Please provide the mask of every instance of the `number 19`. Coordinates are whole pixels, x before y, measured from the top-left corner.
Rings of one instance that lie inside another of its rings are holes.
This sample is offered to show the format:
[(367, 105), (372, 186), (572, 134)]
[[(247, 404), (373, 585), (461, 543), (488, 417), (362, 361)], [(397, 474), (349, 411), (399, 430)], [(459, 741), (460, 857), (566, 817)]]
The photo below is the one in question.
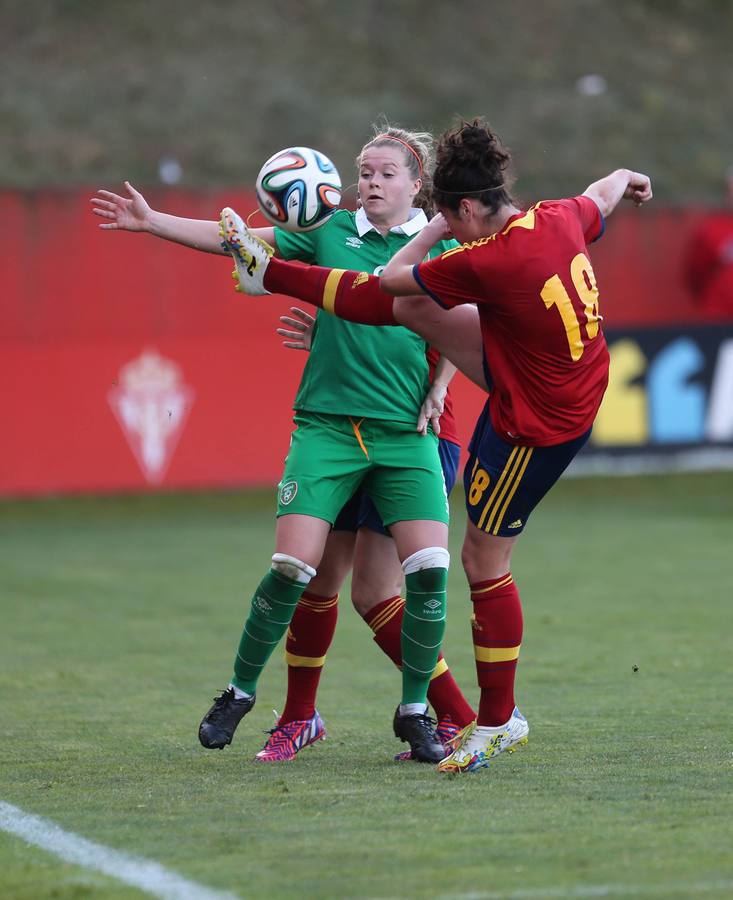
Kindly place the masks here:
[[(572, 360), (577, 361), (583, 355), (584, 347), (580, 331), (580, 325), (574, 306), (558, 274), (556, 274), (546, 281), (541, 292), (541, 296), (548, 311), (553, 306), (557, 307), (565, 329)], [(585, 329), (588, 340), (593, 340), (598, 334), (600, 317), (598, 313), (598, 291), (595, 277), (590, 261), (584, 253), (578, 253), (572, 261), (570, 269), (571, 279), (579, 297), (583, 303), (586, 319)]]

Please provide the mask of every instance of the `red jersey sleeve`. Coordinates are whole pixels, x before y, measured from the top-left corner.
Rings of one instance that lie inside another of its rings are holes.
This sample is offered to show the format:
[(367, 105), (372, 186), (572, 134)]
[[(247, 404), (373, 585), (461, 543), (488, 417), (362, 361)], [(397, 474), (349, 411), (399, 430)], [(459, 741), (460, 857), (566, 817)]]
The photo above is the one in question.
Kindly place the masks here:
[(413, 267), (413, 275), (422, 289), (440, 305), (448, 310), (464, 303), (476, 303), (477, 298), (485, 294), (487, 286), (485, 272), (482, 284), (468, 262), (471, 245), (463, 245), (449, 250), (431, 260), (420, 263)]
[(584, 195), (556, 201), (557, 204), (570, 210), (578, 219), (582, 228), (586, 244), (593, 243), (601, 237), (605, 230), (605, 221), (597, 205), (591, 198)]

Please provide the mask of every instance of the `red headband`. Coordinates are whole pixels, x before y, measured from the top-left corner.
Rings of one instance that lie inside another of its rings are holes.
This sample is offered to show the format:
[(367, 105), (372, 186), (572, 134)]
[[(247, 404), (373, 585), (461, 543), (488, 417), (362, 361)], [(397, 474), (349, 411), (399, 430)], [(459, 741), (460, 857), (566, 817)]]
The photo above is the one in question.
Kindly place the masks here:
[(396, 136), (389, 134), (382, 134), (375, 137), (371, 143), (381, 140), (392, 140), (400, 143), (414, 156), (418, 163), (419, 177), (423, 179), (423, 167), (422, 162), (418, 154), (412, 146), (404, 140)]

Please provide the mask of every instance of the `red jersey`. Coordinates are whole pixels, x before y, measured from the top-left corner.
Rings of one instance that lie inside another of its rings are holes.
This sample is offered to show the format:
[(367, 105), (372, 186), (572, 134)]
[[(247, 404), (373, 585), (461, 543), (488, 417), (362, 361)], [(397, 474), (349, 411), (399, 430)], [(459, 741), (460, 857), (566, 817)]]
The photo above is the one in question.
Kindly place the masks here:
[[(453, 403), (449, 384), (444, 401), (444, 410), (439, 420), (440, 426), (440, 439), (449, 441), (460, 446), (460, 439), (457, 432)], [(440, 353), (432, 347), (428, 347), (426, 354), (429, 367), (429, 378), (432, 383), (436, 366), (440, 358)]]
[(501, 232), (443, 253), (440, 257), (418, 264), (413, 269), (417, 282), (445, 309), (470, 302), (478, 305), (484, 351), (484, 366), (491, 394), (490, 411), (494, 431), (509, 443), (536, 446), (550, 446), (572, 440), (591, 428), (608, 382), (609, 357), (598, 311), (598, 292), (586, 245), (602, 235), (605, 222), (592, 199), (581, 196), (557, 201), (544, 201), (510, 218)]

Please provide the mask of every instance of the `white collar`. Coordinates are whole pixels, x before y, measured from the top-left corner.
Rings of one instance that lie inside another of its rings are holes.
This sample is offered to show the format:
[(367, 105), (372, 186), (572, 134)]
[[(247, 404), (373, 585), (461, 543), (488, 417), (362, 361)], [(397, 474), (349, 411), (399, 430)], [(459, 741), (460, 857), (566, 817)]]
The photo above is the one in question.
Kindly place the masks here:
[[(418, 208), (411, 208), (407, 221), (399, 225), (390, 228), (390, 232), (401, 233), (407, 236), (411, 236), (422, 230), (428, 222), (427, 218), (423, 210)], [(355, 223), (359, 237), (362, 237), (371, 230), (378, 230), (368, 219), (363, 207), (356, 210), (355, 219)]]

